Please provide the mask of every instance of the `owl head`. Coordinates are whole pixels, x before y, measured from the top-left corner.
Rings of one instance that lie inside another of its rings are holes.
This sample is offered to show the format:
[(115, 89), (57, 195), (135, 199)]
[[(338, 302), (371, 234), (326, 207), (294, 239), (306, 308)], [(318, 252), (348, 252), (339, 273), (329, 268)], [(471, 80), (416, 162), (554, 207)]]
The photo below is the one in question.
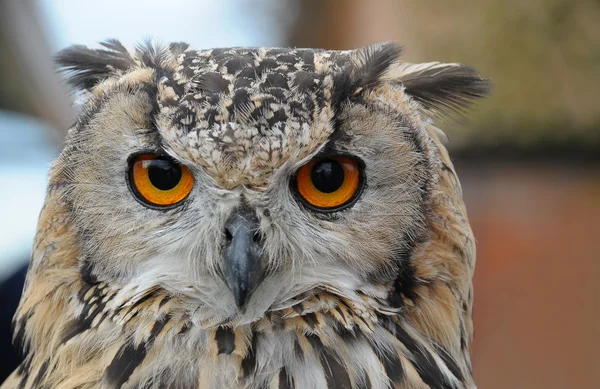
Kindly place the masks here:
[(434, 63), (415, 65), (399, 62), (400, 47), (389, 43), (352, 51), (252, 48), (193, 50), (183, 43), (162, 47), (145, 45), (130, 53), (116, 41), (108, 41), (100, 51), (77, 46), (62, 51), (57, 60), (70, 75), (70, 83), (83, 91), (86, 101), (52, 173), (51, 184), (64, 186), (64, 201), (68, 203), (79, 250), (77, 265), (83, 280), (129, 287), (142, 295), (157, 288), (184, 298), (204, 326), (231, 321), (251, 323), (271, 311), (282, 310), (321, 290), (359, 302), (365, 295), (391, 307), (398, 307), (399, 289), (414, 281), (413, 250), (430, 239), (429, 219), (435, 217), (431, 194), (439, 189), (439, 171), (450, 168), (431, 119), (457, 109), (486, 92), (488, 83), (465, 65)]
[[(98, 50), (76, 45), (61, 52), (57, 60), (84, 102), (77, 120), (68, 133), (63, 150), (52, 168), (46, 202), (41, 215), (26, 289), (16, 320), (18, 334), (32, 350), (47, 350), (48, 356), (78, 334), (79, 343), (67, 365), (86, 353), (94, 356), (118, 343), (139, 345), (161, 333), (180, 334), (189, 329), (240, 328), (251, 325), (260, 330), (290, 328), (285, 319), (304, 314), (309, 333), (316, 313), (327, 311), (349, 329), (349, 309), (360, 327), (378, 321), (376, 315), (393, 316), (410, 326), (410, 339), (429, 339), (453, 358), (435, 360), (449, 376), (469, 375), (467, 343), (471, 332), (471, 280), (474, 263), (474, 242), (465, 211), (460, 186), (434, 120), (461, 110), (471, 101), (487, 93), (489, 83), (468, 66), (439, 63), (410, 64), (400, 61), (400, 47), (390, 43), (350, 51), (274, 48), (236, 48), (195, 50), (182, 43), (160, 46), (145, 44), (130, 52), (113, 39)], [(228, 338), (217, 331), (218, 350), (227, 349)], [(436, 352), (434, 346), (415, 346), (415, 353)], [(126, 348), (115, 360), (129, 354)]]

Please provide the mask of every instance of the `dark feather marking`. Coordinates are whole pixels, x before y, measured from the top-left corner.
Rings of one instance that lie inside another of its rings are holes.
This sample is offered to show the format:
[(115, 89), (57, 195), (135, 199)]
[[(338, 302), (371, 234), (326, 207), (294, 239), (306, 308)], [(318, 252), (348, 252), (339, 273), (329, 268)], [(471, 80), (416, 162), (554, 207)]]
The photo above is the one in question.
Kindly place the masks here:
[(301, 361), (304, 361), (305, 356), (303, 351), (300, 345), (298, 340), (296, 339), (294, 342), (294, 353), (295, 357)]
[(292, 305), (293, 310), (300, 315), (302, 315), (304, 310), (302, 304), (297, 304), (293, 306)]
[(340, 299), (339, 301), (339, 305), (343, 305), (347, 310), (349, 313), (354, 311), (352, 307), (348, 304), (346, 300)]
[(230, 82), (224, 78), (220, 73), (204, 73), (199, 77), (198, 82), (198, 86), (200, 90), (211, 93), (226, 93)]
[(85, 296), (89, 291), (92, 287), (95, 287), (96, 283), (84, 283), (78, 293), (78, 297), (79, 301), (84, 302), (85, 302), (84, 296), (85, 298)]
[(353, 139), (352, 136), (348, 135), (348, 132), (344, 130), (345, 123), (337, 116), (335, 116), (333, 124), (333, 131), (329, 137), (329, 141), (325, 147), (333, 149), (335, 144), (343, 144), (349, 142)]
[(294, 85), (301, 91), (306, 91), (313, 90), (317, 88), (319, 84), (317, 83), (322, 77), (313, 72), (302, 71), (298, 71), (295, 75), (294, 81)]
[(278, 389), (292, 389), (293, 387), (291, 381), (291, 377), (289, 376), (285, 367), (280, 368), (279, 377), (279, 382)]
[(20, 371), (20, 378), (19, 383), (17, 387), (17, 389), (25, 389), (25, 386), (28, 380), (29, 376), (28, 371), (29, 373), (29, 367), (25, 368), (25, 363), (23, 363), (19, 366), (18, 370)]
[(151, 331), (151, 336), (148, 341), (148, 346), (149, 346), (153, 343), (155, 339), (160, 333), (171, 318), (169, 315), (168, 315), (163, 318), (155, 322), (153, 327)]
[(256, 371), (256, 354), (258, 342), (259, 334), (257, 333), (253, 333), (253, 337), (252, 339), (250, 348), (247, 353), (244, 357), (241, 363), (242, 371), (244, 377), (248, 377)]
[(17, 367), (16, 372), (16, 374), (19, 378), (19, 383), (17, 387), (17, 389), (24, 389), (26, 383), (28, 379), (28, 373), (27, 375), (28, 367), (26, 371), (25, 364), (25, 362), (23, 362)]
[(229, 74), (234, 74), (240, 71), (244, 68), (248, 67), (252, 65), (252, 61), (251, 59), (246, 57), (238, 56), (239, 57), (234, 57), (230, 59), (225, 62), (225, 66)]
[(416, 245), (415, 239), (407, 239), (404, 243), (400, 250), (400, 252), (396, 259), (399, 265), (397, 276), (393, 283), (393, 288), (390, 292), (387, 300), (391, 307), (398, 308), (404, 306), (403, 296), (413, 301), (416, 299), (415, 289), (418, 283), (415, 277), (415, 270), (412, 265), (410, 259)]
[(345, 320), (346, 317), (345, 316), (343, 311), (342, 310), (339, 306), (336, 306), (335, 309), (341, 317)]
[[(93, 321), (98, 314), (107, 315), (104, 311), (106, 305), (106, 301), (103, 301), (102, 296), (103, 298), (102, 292), (96, 285), (84, 284), (79, 293), (78, 297), (81, 303), (84, 304), (82, 311), (78, 317), (70, 321), (68, 325), (66, 325), (61, 336), (63, 345), (65, 343), (77, 335), (89, 330)], [(94, 287), (92, 297), (96, 297), (95, 302), (91, 304), (85, 300), (85, 295)], [(91, 310), (94, 303), (95, 305), (94, 310)]]
[(65, 326), (62, 332), (61, 339), (61, 345), (67, 342), (74, 337), (90, 329), (92, 320), (94, 320), (90, 318), (86, 318), (82, 319), (73, 319), (68, 322)]
[(42, 364), (39, 369), (37, 374), (31, 386), (33, 388), (37, 388), (39, 387), (41, 382), (45, 375), (48, 368), (49, 362), (47, 358)]
[(387, 316), (380, 316), (381, 321), (386, 329), (402, 343), (412, 354), (412, 361), (416, 370), (424, 383), (435, 389), (454, 389), (454, 386), (448, 382), (428, 351), (423, 347), (405, 331), (403, 327), (397, 323), (391, 318)]
[(334, 109), (336, 113), (341, 111), (341, 104), (346, 101), (349, 96), (354, 92), (355, 88), (354, 83), (351, 77), (349, 72), (347, 70), (343, 70), (335, 75), (334, 76), (332, 98), (331, 104)]
[(400, 383), (404, 376), (404, 368), (401, 361), (399, 357), (396, 353), (390, 352), (383, 352), (379, 358), (383, 364), (386, 374), (391, 381), (396, 385)]
[(355, 328), (350, 329), (346, 327), (342, 324), (340, 322), (340, 324), (336, 326), (335, 331), (338, 336), (343, 340), (348, 342), (349, 341), (353, 341), (364, 335), (359, 329), (353, 329)]
[(347, 370), (339, 360), (336, 355), (331, 352), (331, 350), (325, 347), (319, 337), (314, 335), (307, 335), (307, 338), (315, 350), (315, 354), (319, 356), (321, 364), (322, 365), (328, 389), (352, 389), (349, 375)]
[(155, 296), (154, 293), (148, 293), (139, 299), (129, 306), (128, 312), (130, 312), (132, 311), (147, 301)]
[(323, 343), (317, 335), (309, 334), (307, 334), (306, 337), (309, 342), (313, 348), (315, 352), (316, 355), (318, 355), (323, 351), (324, 347)]
[(235, 334), (231, 328), (225, 327), (219, 327), (215, 333), (215, 339), (217, 343), (218, 349), (218, 354), (225, 354), (229, 355), (234, 351), (235, 347)]
[(169, 296), (165, 296), (161, 301), (159, 304), (158, 309), (160, 310), (165, 304), (171, 300), (171, 297)]
[(326, 351), (321, 354), (320, 359), (324, 369), (328, 388), (335, 389), (352, 389), (351, 383), (347, 369), (341, 364), (336, 356), (328, 351)]
[(448, 368), (457, 379), (462, 382), (464, 381), (464, 377), (458, 365), (454, 359), (442, 346), (436, 345), (435, 347), (438, 354)]
[(112, 361), (105, 371), (105, 376), (111, 388), (119, 389), (129, 378), (133, 372), (145, 359), (147, 352), (146, 343), (142, 343), (137, 347), (129, 342), (121, 347)]
[(302, 316), (302, 317), (307, 324), (313, 329), (318, 325), (318, 322), (315, 313), (309, 313)]
[(183, 334), (187, 333), (190, 330), (191, 326), (187, 321), (181, 328), (179, 332), (180, 335)]
[(151, 335), (147, 341), (141, 343), (135, 347), (132, 342), (128, 342), (121, 347), (107, 368), (104, 374), (110, 386), (116, 389), (121, 387), (124, 383), (128, 381), (130, 377), (137, 367), (142, 364), (146, 356), (147, 352), (152, 346), (157, 336), (162, 330), (166, 324), (171, 318), (168, 316), (155, 322), (150, 333)]
[[(166, 150), (165, 143), (157, 130), (158, 126), (157, 119), (160, 109), (158, 98), (158, 88), (160, 77), (166, 76), (170, 81), (173, 76), (172, 71), (163, 69), (156, 69), (154, 72), (153, 82), (144, 85), (143, 89), (147, 94), (152, 107), (151, 111), (148, 116), (150, 120), (152, 128), (155, 129), (157, 134), (156, 141), (161, 150)], [(182, 88), (179, 84), (172, 82), (168, 84), (179, 94), (182, 92)]]
[[(374, 352), (375, 352), (378, 358), (381, 362), (384, 368), (386, 374), (389, 379), (396, 385), (400, 384), (405, 374), (404, 368), (398, 354), (390, 350), (381, 350), (374, 342), (372, 338), (362, 336), (370, 343)], [(369, 377), (365, 377), (366, 381), (369, 382), (370, 387)], [(359, 333), (363, 335), (362, 332)]]
[[(26, 386), (26, 384), (29, 380), (32, 374), (33, 356), (34, 355), (29, 355), (25, 360), (20, 366), (21, 378), (21, 380), (18, 387), (20, 389), (31, 388), (30, 386)], [(34, 388), (37, 389), (43, 389), (41, 388)]]
[(12, 323), (13, 343), (16, 349), (21, 350), (21, 357), (27, 356), (29, 349), (29, 340), (25, 336), (25, 323), (30, 319), (33, 314), (37, 304), (34, 307), (30, 308), (27, 312), (23, 317), (19, 319), (15, 318)]

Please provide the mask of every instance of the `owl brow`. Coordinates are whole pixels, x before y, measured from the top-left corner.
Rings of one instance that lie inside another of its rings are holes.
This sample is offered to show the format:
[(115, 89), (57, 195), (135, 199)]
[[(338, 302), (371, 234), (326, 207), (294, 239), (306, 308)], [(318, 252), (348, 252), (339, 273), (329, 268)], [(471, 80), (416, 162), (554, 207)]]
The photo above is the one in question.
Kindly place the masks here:
[(136, 138), (142, 143), (141, 152), (150, 152), (155, 154), (169, 156), (173, 156), (168, 151), (168, 147), (166, 146), (164, 141), (158, 130), (155, 126), (151, 125), (151, 127), (144, 127), (136, 128), (133, 132)]
[(317, 159), (325, 158), (333, 156), (338, 156), (341, 154), (349, 154), (347, 153), (342, 153), (342, 148), (338, 144), (339, 141), (341, 141), (341, 137), (344, 135), (343, 130), (340, 130), (341, 135), (337, 136), (334, 129), (334, 133), (331, 134), (329, 138), (323, 146), (313, 157)]

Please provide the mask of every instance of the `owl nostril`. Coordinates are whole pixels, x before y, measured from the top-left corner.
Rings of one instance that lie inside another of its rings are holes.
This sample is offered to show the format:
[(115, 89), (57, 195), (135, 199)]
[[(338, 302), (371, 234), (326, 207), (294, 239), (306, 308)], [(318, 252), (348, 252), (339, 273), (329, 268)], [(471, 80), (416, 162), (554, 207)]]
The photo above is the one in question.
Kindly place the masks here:
[(259, 231), (256, 231), (253, 235), (252, 239), (254, 243), (261, 243), (262, 239), (262, 237)]

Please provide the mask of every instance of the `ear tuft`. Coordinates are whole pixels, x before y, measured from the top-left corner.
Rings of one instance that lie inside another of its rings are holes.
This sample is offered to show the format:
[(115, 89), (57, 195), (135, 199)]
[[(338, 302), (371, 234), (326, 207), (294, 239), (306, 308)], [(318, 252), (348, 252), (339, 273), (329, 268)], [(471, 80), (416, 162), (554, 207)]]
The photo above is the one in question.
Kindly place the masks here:
[(129, 52), (118, 40), (111, 39), (101, 43), (104, 49), (91, 49), (85, 46), (79, 45), (75, 45), (67, 48), (61, 51), (56, 55), (55, 60), (59, 67), (59, 71), (67, 73), (69, 84), (76, 88), (88, 90), (92, 88), (99, 82), (105, 79), (118, 70), (126, 70), (134, 65), (134, 60)]
[(419, 64), (400, 63), (389, 70), (385, 77), (388, 81), (401, 83), (405, 88), (405, 92), (419, 102), (426, 109), (435, 114), (448, 115), (455, 113), (463, 113), (465, 108), (475, 99), (483, 97), (489, 94), (491, 87), (491, 81), (482, 77), (473, 69), (461, 64), (432, 62)]
[(360, 93), (365, 89), (376, 85), (381, 82), (381, 78), (392, 65), (399, 59), (401, 52), (401, 47), (393, 42), (371, 45), (357, 50), (352, 53), (350, 65), (346, 67), (335, 76), (334, 84), (333, 105), (336, 106), (342, 101)]
[(368, 46), (357, 51), (355, 59), (355, 69), (352, 75), (355, 87), (360, 88), (367, 88), (381, 82), (381, 77), (400, 57), (402, 50), (401, 46), (393, 42), (387, 42), (381, 44)]

